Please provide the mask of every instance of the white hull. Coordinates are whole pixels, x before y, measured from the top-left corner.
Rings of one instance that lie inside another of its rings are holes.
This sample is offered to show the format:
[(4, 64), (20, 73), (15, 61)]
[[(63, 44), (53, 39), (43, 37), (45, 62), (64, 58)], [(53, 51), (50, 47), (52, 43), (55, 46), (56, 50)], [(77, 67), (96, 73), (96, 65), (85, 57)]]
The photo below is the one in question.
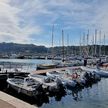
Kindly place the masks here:
[[(17, 82), (17, 84), (12, 81), (13, 80), (15, 79), (13, 78), (8, 78), (7, 81), (7, 83), (10, 85), (8, 86), (12, 88), (19, 93), (21, 93), (31, 97), (35, 96), (40, 92), (37, 91), (35, 86), (37, 85), (29, 86), (24, 86), (23, 82), (22, 84), (20, 83), (18, 84)], [(38, 84), (37, 87), (38, 89)]]
[(108, 77), (108, 71), (101, 70), (94, 68), (96, 69), (85, 67), (81, 67), (81, 69), (86, 71), (93, 72), (101, 76), (102, 77)]
[(63, 83), (59, 82), (59, 80), (56, 81), (52, 80), (49, 78), (45, 76), (34, 74), (31, 75), (30, 73), (29, 77), (38, 82), (42, 84), (43, 86), (43, 88), (49, 88), (51, 90), (55, 89), (53, 90), (58, 89), (59, 89), (59, 85)]
[(36, 95), (35, 91), (29, 91), (22, 88), (20, 88), (17, 86), (16, 86), (9, 84), (9, 86), (19, 93), (21, 93), (31, 97), (33, 96), (37, 96)]
[(54, 71), (56, 72), (47, 72), (46, 75), (54, 79), (54, 78), (58, 77), (62, 82), (62, 83), (65, 87), (69, 87), (73, 88), (76, 87), (77, 83), (77, 82), (67, 77), (65, 77), (63, 72), (59, 73), (61, 72)]
[(45, 69), (49, 69), (56, 68), (56, 65), (54, 64), (39, 64), (41, 65), (37, 65), (37, 70)]

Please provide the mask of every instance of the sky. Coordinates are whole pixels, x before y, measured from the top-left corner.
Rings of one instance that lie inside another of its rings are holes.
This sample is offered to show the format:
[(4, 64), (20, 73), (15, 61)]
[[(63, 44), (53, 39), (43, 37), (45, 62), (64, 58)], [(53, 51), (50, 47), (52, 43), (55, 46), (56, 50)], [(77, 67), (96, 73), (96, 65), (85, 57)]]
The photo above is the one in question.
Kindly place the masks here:
[[(52, 34), (52, 28), (54, 24), (54, 33), (53, 31), (54, 37), (54, 46), (58, 46), (62, 44), (61, 42), (62, 38), (62, 30), (64, 31), (64, 35), (65, 45), (74, 45), (79, 45), (79, 41), (83, 38), (79, 38), (85, 34), (86, 36), (89, 29), (89, 44), (91, 44), (94, 36), (95, 29), (97, 29), (97, 43), (99, 43), (103, 44), (104, 42), (104, 33), (105, 35), (105, 39), (106, 39), (105, 43), (108, 44), (108, 0), (0, 0), (0, 42), (10, 42), (28, 44), (43, 45), (47, 46), (51, 46)], [(100, 42), (99, 33), (101, 29), (101, 40)], [(68, 44), (67, 43), (67, 36), (69, 37), (69, 41)]]

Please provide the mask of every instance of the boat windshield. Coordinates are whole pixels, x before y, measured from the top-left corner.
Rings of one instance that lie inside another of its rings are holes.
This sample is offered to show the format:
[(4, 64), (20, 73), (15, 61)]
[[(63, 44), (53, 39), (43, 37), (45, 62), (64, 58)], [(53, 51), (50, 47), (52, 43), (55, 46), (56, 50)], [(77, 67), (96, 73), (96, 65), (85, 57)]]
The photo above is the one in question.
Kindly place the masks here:
[(37, 82), (30, 78), (25, 78), (24, 80), (24, 84), (26, 84), (28, 86), (35, 85), (36, 83)]
[(44, 79), (45, 84), (46, 83), (50, 83), (54, 81), (50, 78), (48, 77), (47, 77), (45, 78)]

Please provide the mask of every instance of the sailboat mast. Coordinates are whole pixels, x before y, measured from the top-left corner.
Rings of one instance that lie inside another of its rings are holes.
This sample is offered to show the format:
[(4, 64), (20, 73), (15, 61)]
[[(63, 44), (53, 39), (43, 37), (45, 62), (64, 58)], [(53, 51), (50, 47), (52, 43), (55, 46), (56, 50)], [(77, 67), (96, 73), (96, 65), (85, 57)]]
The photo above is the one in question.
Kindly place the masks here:
[(104, 55), (106, 55), (105, 46), (105, 33), (104, 36)]
[(69, 51), (68, 53), (69, 41), (69, 34), (67, 34), (67, 58), (68, 60)]
[(89, 31), (88, 29), (87, 38), (87, 56), (89, 56)]
[(63, 53), (63, 57), (62, 61), (64, 62), (64, 31), (62, 29), (62, 41)]
[(54, 38), (54, 24), (52, 27), (52, 61), (53, 63), (54, 55), (54, 47), (53, 49), (54, 45), (54, 40), (53, 42)]
[(82, 45), (81, 47), (81, 41), (82, 37), (80, 35), (79, 45), (80, 43), (80, 54), (79, 55), (81, 56), (82, 51), (81, 53), (81, 49)]
[(97, 44), (96, 46), (97, 42), (97, 29), (95, 29), (95, 57), (97, 54)]
[(87, 46), (89, 43), (89, 31), (88, 29), (87, 38)]
[(85, 31), (83, 34), (83, 55), (85, 58)]
[(101, 58), (101, 31), (99, 32), (100, 40), (99, 51), (99, 55)]
[(93, 34), (92, 41), (92, 56), (94, 56), (94, 36)]

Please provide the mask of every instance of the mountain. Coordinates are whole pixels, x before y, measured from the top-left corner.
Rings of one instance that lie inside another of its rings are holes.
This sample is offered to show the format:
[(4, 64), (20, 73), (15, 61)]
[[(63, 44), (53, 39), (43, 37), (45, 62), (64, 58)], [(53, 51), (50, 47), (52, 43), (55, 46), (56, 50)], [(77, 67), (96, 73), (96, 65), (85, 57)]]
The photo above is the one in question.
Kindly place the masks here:
[(4, 43), (0, 43), (0, 53), (9, 53), (7, 54), (14, 53), (20, 53), (18, 52), (24, 53), (22, 52), (26, 53), (24, 52), (35, 53), (43, 53), (47, 52), (47, 48), (44, 46), (38, 46), (31, 44), (22, 44), (12, 43), (8, 43), (2, 42)]
[[(30, 55), (35, 54), (42, 54), (40, 55), (47, 54), (51, 54), (52, 52), (52, 48), (50, 48), (52, 47), (48, 48), (44, 46), (39, 46), (32, 44), (24, 44), (12, 43), (8, 43), (2, 42), (4, 43), (0, 43), (0, 54), (9, 54), (7, 55), (12, 54), (25, 54), (23, 55), (29, 54), (27, 55), (32, 54)], [(84, 46), (80, 47), (78, 46), (70, 46), (66, 47), (65, 45), (64, 50), (64, 51), (65, 56), (68, 52), (68, 55), (75, 54), (73, 55), (78, 55), (80, 52), (84, 52), (82, 51), (84, 48)], [(59, 47), (54, 47), (53, 50), (53, 54), (56, 55), (61, 55), (63, 54), (63, 50), (62, 46), (57, 46)], [(101, 54), (105, 54), (104, 53), (108, 55), (108, 45), (104, 46), (103, 44), (101, 47), (102, 52), (101, 50)], [(90, 55), (92, 54), (94, 50), (92, 50), (94, 46), (95, 45), (89, 45), (89, 55)], [(98, 45), (96, 45), (97, 49), (96, 51), (98, 55), (99, 54), (99, 50), (100, 46)], [(81, 51), (80, 50), (81, 47)]]

